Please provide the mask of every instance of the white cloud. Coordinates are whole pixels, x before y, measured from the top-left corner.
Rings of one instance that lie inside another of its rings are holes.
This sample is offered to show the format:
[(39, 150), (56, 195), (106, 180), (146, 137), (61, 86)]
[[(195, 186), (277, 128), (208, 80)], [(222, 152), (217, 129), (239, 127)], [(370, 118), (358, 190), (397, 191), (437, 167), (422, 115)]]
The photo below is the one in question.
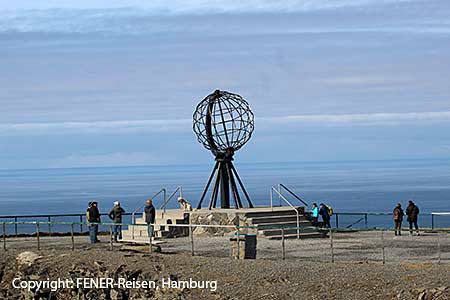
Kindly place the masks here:
[[(31, 135), (40, 134), (44, 135), (67, 134), (90, 134), (148, 132), (191, 132), (192, 124), (192, 119), (169, 119), (167, 120), (133, 120), (111, 121), (79, 122), (41, 123), (32, 123), (0, 124), (0, 135)], [(450, 111), (445, 111), (441, 112), (425, 112), (391, 113), (349, 114), (329, 114), (307, 115), (294, 115), (275, 117), (262, 117), (256, 118), (256, 127), (269, 128), (275, 124), (281, 124), (293, 126), (301, 125), (322, 126), (390, 126), (413, 125), (425, 125), (450, 122)]]
[(450, 122), (450, 111), (445, 111), (441, 112), (420, 112), (398, 113), (382, 113), (360, 114), (335, 114), (307, 115), (294, 115), (282, 117), (268, 118), (262, 118), (262, 120), (268, 123), (291, 124), (306, 124), (320, 126), (358, 126), (397, 125), (408, 125), (413, 124), (422, 125), (446, 122)]

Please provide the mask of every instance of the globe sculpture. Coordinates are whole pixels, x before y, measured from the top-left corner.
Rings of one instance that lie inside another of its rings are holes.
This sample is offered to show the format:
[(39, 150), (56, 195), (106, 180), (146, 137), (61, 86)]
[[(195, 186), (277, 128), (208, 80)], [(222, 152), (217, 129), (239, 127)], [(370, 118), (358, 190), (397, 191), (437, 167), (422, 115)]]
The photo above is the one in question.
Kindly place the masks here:
[(233, 159), (234, 153), (245, 145), (251, 137), (254, 127), (254, 116), (247, 102), (239, 95), (224, 91), (217, 90), (209, 95), (198, 104), (193, 115), (193, 129), (199, 142), (215, 156), (215, 165), (204, 190), (197, 208), (200, 209), (214, 178), (215, 178), (212, 190), (210, 196), (209, 209), (216, 206), (220, 189), (220, 208), (230, 208), (230, 190), (234, 201), (234, 207), (239, 208), (243, 207), (238, 187), (237, 182), (248, 203), (249, 207), (253, 207), (251, 200), (233, 164)]

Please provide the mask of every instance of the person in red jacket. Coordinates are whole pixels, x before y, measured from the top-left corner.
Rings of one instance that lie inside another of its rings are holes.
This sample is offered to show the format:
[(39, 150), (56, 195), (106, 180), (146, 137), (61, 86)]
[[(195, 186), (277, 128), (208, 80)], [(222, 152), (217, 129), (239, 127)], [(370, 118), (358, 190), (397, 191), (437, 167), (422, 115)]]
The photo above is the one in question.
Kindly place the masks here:
[(395, 235), (401, 235), (401, 227), (403, 219), (404, 213), (400, 203), (399, 202), (395, 208), (394, 207), (393, 213), (393, 217), (395, 225)]

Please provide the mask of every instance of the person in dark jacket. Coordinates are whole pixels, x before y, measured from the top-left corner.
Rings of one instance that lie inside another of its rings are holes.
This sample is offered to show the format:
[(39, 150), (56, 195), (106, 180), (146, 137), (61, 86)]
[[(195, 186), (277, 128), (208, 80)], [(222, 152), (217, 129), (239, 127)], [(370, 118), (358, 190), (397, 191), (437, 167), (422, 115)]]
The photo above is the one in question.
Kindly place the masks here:
[(395, 225), (395, 235), (401, 235), (401, 226), (403, 219), (404, 213), (400, 203), (399, 202), (395, 208), (394, 207), (393, 213), (393, 217)]
[(114, 242), (117, 242), (117, 238), (122, 239), (122, 226), (120, 225), (122, 222), (122, 216), (125, 212), (125, 210), (120, 206), (120, 202), (115, 200), (114, 205), (114, 206), (110, 211), (108, 215), (111, 220), (113, 220), (114, 223), (118, 223), (118, 225), (114, 225), (114, 231), (113, 229), (114, 234), (113, 238)]
[(331, 227), (330, 220), (330, 215), (328, 207), (323, 203), (322, 202), (319, 206), (319, 210), (318, 213), (322, 218), (324, 225), (326, 228), (330, 228)]
[(154, 205), (153, 207), (152, 199), (148, 199), (146, 202), (146, 205), (144, 209), (145, 216), (145, 220), (148, 225), (148, 234), (149, 238), (152, 237), (153, 237), (154, 230), (153, 229), (153, 224), (155, 223), (156, 211)]
[(100, 213), (97, 206), (97, 202), (93, 201), (95, 202), (91, 202), (86, 212), (86, 219), (89, 224), (88, 227), (89, 227), (90, 241), (91, 243), (95, 243), (99, 242), (98, 237), (97, 239), (98, 231), (98, 223), (100, 223), (101, 222)]
[(409, 202), (408, 206), (406, 210), (407, 220), (409, 222), (410, 234), (411, 236), (413, 233), (413, 224), (418, 236), (419, 235), (420, 235), (418, 228), (418, 222), (417, 224), (418, 219), (419, 211), (420, 213), (418, 206), (416, 206), (412, 200), (409, 200)]

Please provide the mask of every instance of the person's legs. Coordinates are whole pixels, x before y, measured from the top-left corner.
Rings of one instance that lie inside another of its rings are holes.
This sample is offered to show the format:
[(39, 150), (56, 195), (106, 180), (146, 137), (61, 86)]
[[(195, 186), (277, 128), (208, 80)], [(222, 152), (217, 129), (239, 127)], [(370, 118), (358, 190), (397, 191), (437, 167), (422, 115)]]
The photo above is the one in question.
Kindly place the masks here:
[(420, 234), (418, 228), (417, 220), (414, 221), (414, 226), (416, 231), (419, 236)]
[(114, 225), (113, 228), (113, 239), (116, 243), (117, 242), (118, 230), (118, 225)]
[(122, 237), (122, 225), (117, 225), (118, 236), (118, 240), (119, 238), (121, 241)]
[(98, 237), (98, 224), (94, 224), (96, 225), (91, 225), (93, 232), (93, 236), (94, 242), (99, 242), (97, 235)]
[(90, 243), (95, 243), (95, 230), (93, 226), (95, 225), (89, 225), (89, 231)]
[(411, 236), (413, 232), (412, 228), (413, 230), (413, 222), (412, 221), (408, 221), (409, 223), (410, 234)]
[(153, 237), (154, 229), (153, 231), (153, 226), (152, 224), (148, 224), (148, 234), (149, 238), (152, 237)]

